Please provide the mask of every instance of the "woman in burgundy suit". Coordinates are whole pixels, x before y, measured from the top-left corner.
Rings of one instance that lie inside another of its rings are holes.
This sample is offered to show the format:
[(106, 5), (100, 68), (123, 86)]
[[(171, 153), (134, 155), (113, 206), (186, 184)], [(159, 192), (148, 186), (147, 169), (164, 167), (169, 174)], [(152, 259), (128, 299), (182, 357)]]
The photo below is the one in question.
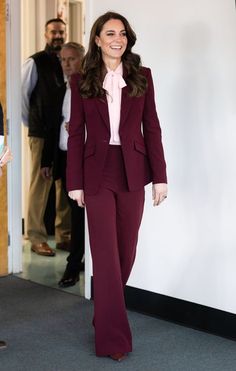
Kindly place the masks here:
[(109, 356), (113, 359), (120, 361), (132, 350), (132, 338), (126, 311), (124, 297), (124, 289), (134, 263), (138, 233), (142, 217), (144, 202), (144, 186), (153, 181), (153, 202), (155, 207), (167, 197), (167, 188), (166, 169), (161, 139), (161, 131), (155, 107), (153, 82), (150, 69), (141, 66), (140, 57), (131, 51), (136, 41), (136, 35), (125, 18), (118, 13), (108, 12), (97, 19), (91, 30), (89, 48), (84, 60), (81, 75), (74, 76), (71, 83), (72, 98), (71, 103), (71, 117), (69, 129), (67, 177), (67, 185), (70, 197), (78, 202), (80, 208), (86, 205), (93, 267), (94, 291), (94, 317), (96, 356)]

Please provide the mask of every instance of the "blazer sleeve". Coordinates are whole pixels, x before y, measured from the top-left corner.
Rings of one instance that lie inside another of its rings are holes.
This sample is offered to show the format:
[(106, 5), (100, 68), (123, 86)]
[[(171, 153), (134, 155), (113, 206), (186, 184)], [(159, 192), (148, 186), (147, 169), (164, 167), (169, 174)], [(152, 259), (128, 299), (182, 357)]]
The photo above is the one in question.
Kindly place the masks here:
[(166, 166), (162, 142), (162, 138), (161, 129), (159, 121), (157, 114), (155, 102), (155, 96), (153, 82), (150, 68), (145, 68), (145, 75), (147, 79), (148, 85), (147, 90), (145, 95), (145, 99), (142, 122), (143, 120), (143, 129), (144, 139), (147, 151), (152, 173), (152, 177), (153, 183), (167, 183)]
[(70, 84), (71, 86), (71, 114), (69, 124), (69, 136), (68, 140), (67, 163), (67, 190), (69, 191), (82, 189), (84, 188), (83, 171), (84, 146), (85, 136), (85, 118), (83, 106), (83, 100), (79, 92), (79, 75), (77, 74), (72, 76)]

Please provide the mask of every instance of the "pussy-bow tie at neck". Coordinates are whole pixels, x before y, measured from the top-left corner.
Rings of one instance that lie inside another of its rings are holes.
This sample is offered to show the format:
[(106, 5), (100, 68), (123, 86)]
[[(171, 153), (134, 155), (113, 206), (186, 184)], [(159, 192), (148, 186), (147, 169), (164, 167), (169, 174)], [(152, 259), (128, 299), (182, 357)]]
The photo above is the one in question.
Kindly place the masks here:
[(121, 74), (114, 71), (108, 71), (106, 75), (103, 82), (103, 87), (108, 93), (108, 99), (114, 100), (116, 96), (116, 95), (119, 91), (119, 89), (121, 89), (126, 86), (125, 80), (123, 78)]

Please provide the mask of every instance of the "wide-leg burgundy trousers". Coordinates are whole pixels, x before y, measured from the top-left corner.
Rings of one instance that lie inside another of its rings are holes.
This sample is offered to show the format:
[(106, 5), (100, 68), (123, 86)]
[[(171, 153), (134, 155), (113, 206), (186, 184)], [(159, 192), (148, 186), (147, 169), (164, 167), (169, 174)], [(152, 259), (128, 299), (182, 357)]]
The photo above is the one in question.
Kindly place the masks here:
[(95, 338), (96, 356), (105, 356), (120, 352), (127, 353), (132, 351), (132, 336), (128, 321), (124, 297), (124, 288), (131, 272), (135, 257), (138, 234), (143, 212), (144, 200), (144, 189), (133, 192), (128, 191), (122, 153), (120, 146), (110, 146), (104, 170), (104, 180), (98, 193), (94, 195), (85, 195), (85, 200), (87, 212), (90, 243), (93, 265), (94, 295), (94, 316)]

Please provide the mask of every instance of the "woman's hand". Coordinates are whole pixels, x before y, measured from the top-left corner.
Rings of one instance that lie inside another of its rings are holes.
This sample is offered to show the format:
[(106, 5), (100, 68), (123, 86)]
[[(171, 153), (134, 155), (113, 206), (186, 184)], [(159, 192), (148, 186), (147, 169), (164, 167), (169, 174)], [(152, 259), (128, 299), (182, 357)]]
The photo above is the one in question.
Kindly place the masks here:
[(83, 207), (85, 206), (84, 197), (84, 191), (82, 190), (72, 190), (74, 191), (70, 191), (68, 194), (70, 198), (78, 203), (78, 206)]
[(168, 188), (166, 183), (156, 183), (158, 184), (153, 184), (152, 189), (153, 206), (157, 206), (163, 201), (167, 198)]
[(69, 122), (66, 122), (65, 124), (65, 128), (68, 134), (69, 132)]

